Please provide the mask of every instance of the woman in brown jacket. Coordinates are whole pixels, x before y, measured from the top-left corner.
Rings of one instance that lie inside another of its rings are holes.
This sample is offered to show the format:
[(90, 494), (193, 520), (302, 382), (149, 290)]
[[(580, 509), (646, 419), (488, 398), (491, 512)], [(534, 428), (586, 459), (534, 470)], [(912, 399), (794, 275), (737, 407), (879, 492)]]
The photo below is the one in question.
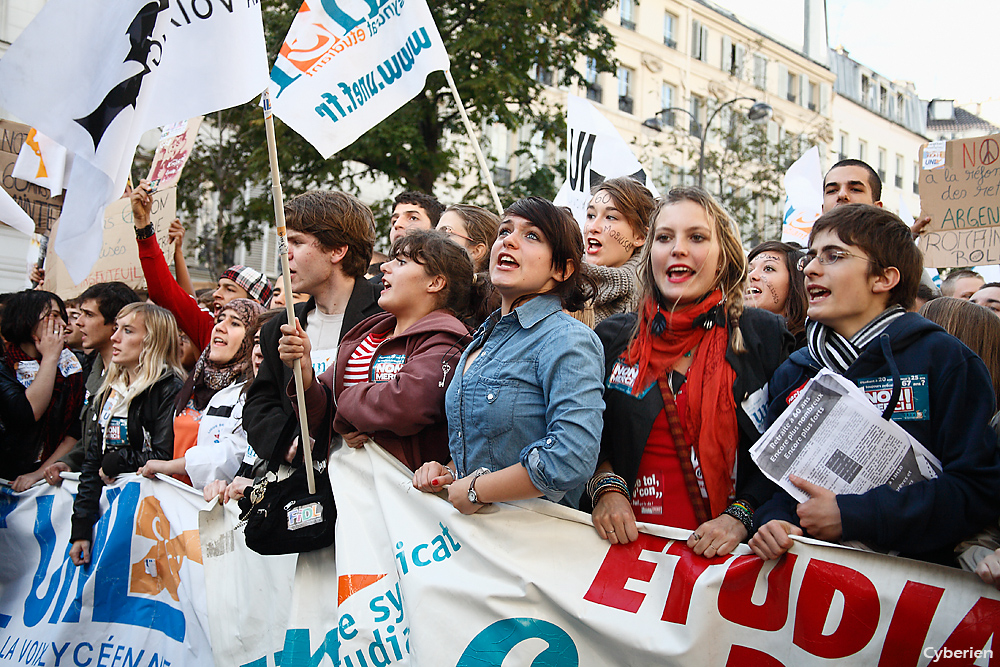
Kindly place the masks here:
[[(444, 395), (468, 338), (468, 329), (458, 318), (467, 308), (473, 288), (473, 266), (467, 252), (441, 231), (413, 231), (394, 242), (388, 261), (382, 265), (383, 287), (378, 303), (386, 312), (369, 317), (346, 334), (340, 344), (336, 366), (322, 374), (314, 383), (310, 368), (303, 368), (308, 418), (326, 432), (340, 433), (349, 446), (358, 447), (371, 438), (413, 470), (427, 461), (448, 459), (448, 438), (444, 409)], [(310, 347), (307, 335), (300, 328), (295, 335), (284, 335), (279, 341), (279, 357), (289, 365), (298, 357), (308, 358)]]

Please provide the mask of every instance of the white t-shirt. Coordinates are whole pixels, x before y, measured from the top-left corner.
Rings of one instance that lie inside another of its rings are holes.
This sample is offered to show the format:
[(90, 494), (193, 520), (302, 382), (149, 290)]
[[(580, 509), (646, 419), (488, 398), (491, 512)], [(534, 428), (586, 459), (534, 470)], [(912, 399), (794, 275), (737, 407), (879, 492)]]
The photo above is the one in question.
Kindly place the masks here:
[(345, 314), (322, 314), (318, 308), (314, 308), (306, 317), (307, 325), (306, 329), (312, 346), (311, 360), (316, 378), (330, 368), (335, 367), (340, 338)]

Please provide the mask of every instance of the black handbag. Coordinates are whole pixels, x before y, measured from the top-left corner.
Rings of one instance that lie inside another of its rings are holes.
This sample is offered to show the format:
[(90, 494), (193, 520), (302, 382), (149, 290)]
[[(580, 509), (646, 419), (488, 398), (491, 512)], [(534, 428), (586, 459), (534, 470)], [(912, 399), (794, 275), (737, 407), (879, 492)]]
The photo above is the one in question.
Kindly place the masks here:
[[(240, 520), (245, 523), (245, 542), (250, 549), (262, 555), (274, 555), (307, 552), (324, 548), (333, 544), (335, 536), (336, 510), (330, 479), (327, 470), (326, 456), (314, 461), (315, 494), (309, 494), (305, 465), (300, 465), (286, 478), (278, 480), (278, 470), (283, 459), (282, 447), (275, 447), (265, 474), (256, 480), (239, 501), (241, 512)], [(293, 429), (296, 421), (292, 418), (291, 422)]]

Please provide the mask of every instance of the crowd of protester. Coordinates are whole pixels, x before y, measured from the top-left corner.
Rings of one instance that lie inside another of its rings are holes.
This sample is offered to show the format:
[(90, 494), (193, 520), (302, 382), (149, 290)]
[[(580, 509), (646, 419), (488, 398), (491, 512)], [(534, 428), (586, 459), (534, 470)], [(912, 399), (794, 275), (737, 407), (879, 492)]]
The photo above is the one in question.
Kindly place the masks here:
[[(147, 300), (122, 283), (95, 284), (68, 302), (39, 288), (2, 296), (0, 307), (0, 475), (19, 493), (38, 483), (60, 484), (64, 473), (80, 472), (71, 529), (73, 563), (87, 563), (102, 487), (121, 475), (170, 475), (223, 502), (240, 498), (273, 454), (298, 467), (304, 460), (291, 366), (301, 361), (313, 464), (323, 473), (332, 448), (376, 442), (412, 470), (415, 489), (445, 492), (457, 511), (471, 515), (490, 503), (541, 497), (590, 512), (597, 535), (615, 545), (638, 540), (637, 521), (691, 529), (688, 546), (701, 557), (725, 555), (744, 542), (763, 559), (778, 558), (799, 534), (971, 569), (1000, 588), (1000, 459), (997, 391), (1000, 387), (1000, 286), (967, 269), (949, 272), (938, 291), (926, 277), (912, 230), (880, 204), (881, 181), (865, 162), (845, 159), (825, 175), (823, 212), (804, 247), (768, 240), (746, 253), (732, 217), (704, 189), (680, 186), (656, 201), (644, 185), (626, 176), (595, 185), (582, 227), (568, 210), (536, 196), (518, 200), (499, 216), (473, 205), (442, 206), (432, 195), (406, 192), (395, 198), (385, 261), (372, 263), (376, 223), (369, 206), (343, 192), (312, 191), (285, 203), (291, 295), (248, 266), (231, 266), (200, 299), (183, 261), (183, 226), (172, 225), (175, 269), (171, 274), (150, 223), (151, 188), (144, 180), (130, 193), (139, 254), (149, 291)], [(895, 490), (884, 484), (858, 495), (837, 495), (796, 476), (790, 480), (810, 497), (800, 504), (768, 479), (749, 456), (750, 448), (821, 368), (860, 384), (877, 377), (897, 389), (882, 417), (894, 420), (941, 461), (942, 474)], [(902, 379), (921, 378), (923, 410), (915, 416), (897, 404)], [(284, 306), (290, 295), (296, 319), (289, 323)]]

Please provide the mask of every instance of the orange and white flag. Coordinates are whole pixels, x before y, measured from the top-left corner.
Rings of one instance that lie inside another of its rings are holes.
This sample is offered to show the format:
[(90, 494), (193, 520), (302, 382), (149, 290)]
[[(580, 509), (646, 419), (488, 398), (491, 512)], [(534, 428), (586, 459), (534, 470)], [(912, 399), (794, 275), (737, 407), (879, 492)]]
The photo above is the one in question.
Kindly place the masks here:
[(68, 172), (68, 153), (65, 147), (33, 128), (29, 132), (22, 146), (12, 172), (13, 177), (24, 180), (39, 186), (49, 189), (52, 197), (56, 197), (63, 193), (65, 176)]

